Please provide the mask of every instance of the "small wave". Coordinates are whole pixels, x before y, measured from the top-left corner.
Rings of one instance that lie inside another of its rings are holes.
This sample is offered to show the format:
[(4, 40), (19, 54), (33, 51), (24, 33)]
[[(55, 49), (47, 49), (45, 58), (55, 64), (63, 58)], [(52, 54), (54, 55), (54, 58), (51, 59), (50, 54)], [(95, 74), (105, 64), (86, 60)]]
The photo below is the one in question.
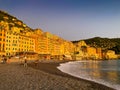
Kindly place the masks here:
[[(120, 86), (120, 84), (118, 84), (104, 80), (104, 79), (94, 77), (89, 75), (88, 70), (84, 71), (84, 70), (80, 68), (83, 68), (83, 63), (85, 62), (85, 64), (89, 64), (89, 61), (74, 61), (75, 62), (71, 62), (60, 64), (59, 68), (58, 66), (57, 68), (63, 72), (71, 75), (76, 77), (88, 80), (98, 83), (102, 84), (115, 89), (118, 90), (119, 90)], [(103, 70), (104, 71), (108, 71), (112, 70), (116, 71), (116, 69), (109, 68), (105, 69), (106, 68), (102, 69), (101, 68), (101, 72)]]

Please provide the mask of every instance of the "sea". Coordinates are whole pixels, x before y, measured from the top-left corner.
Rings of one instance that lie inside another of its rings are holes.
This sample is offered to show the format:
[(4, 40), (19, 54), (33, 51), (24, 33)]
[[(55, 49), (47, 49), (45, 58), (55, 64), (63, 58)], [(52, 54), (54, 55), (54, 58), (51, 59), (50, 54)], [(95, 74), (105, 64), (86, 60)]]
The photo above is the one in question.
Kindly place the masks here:
[(101, 60), (97, 61), (99, 60), (94, 61), (96, 60), (83, 60), (81, 61), (73, 61), (65, 63), (60, 64), (59, 68), (58, 66), (57, 68), (63, 72), (79, 78), (85, 79), (87, 80), (94, 81), (94, 82), (102, 84), (115, 89), (118, 90), (120, 90), (120, 60), (105, 60), (99, 61)]

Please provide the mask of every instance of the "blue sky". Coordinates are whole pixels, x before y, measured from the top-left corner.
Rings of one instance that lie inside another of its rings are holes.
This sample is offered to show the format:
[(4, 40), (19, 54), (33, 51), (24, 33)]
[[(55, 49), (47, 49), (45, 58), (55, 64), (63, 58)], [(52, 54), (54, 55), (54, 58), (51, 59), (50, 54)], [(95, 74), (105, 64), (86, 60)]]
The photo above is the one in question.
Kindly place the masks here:
[(36, 28), (40, 28), (44, 31), (46, 32), (47, 31), (57, 35), (67, 40), (77, 40), (90, 38), (95, 37), (100, 37), (117, 38), (119, 37), (120, 39), (120, 1), (118, 0), (0, 0), (0, 9), (6, 11), (12, 15), (13, 15), (24, 22), (25, 23), (30, 27), (34, 29)]

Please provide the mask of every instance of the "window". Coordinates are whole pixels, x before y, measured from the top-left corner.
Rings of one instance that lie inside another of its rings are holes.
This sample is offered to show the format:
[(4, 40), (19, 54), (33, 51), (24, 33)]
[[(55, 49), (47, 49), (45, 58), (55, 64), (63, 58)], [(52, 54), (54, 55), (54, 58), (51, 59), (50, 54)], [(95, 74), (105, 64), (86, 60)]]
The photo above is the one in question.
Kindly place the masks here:
[(12, 44), (12, 46), (18, 46), (16, 44)]
[(3, 49), (5, 45), (3, 43)]

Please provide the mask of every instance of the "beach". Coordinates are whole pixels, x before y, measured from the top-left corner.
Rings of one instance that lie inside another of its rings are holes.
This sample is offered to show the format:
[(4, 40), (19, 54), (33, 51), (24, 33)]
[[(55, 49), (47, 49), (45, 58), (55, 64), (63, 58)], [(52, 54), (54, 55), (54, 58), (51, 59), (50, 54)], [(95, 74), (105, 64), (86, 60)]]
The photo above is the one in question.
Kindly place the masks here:
[(89, 81), (77, 78), (64, 73), (57, 69), (56, 67), (60, 65), (59, 64), (64, 62), (65, 61), (59, 62), (61, 61), (55, 61), (51, 62), (47, 61), (43, 62), (43, 61), (37, 64), (33, 63), (29, 63), (28, 66), (29, 67), (25, 67), (19, 63), (1, 64), (0, 65), (0, 90), (115, 90), (106, 86)]

